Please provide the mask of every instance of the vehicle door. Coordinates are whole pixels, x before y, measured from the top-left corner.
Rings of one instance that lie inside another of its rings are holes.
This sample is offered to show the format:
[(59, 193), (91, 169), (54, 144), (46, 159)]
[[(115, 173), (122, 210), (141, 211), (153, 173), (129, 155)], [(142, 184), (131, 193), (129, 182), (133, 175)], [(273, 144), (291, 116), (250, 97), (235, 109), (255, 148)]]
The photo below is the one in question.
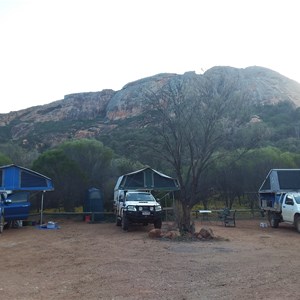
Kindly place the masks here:
[(292, 195), (287, 195), (282, 205), (282, 216), (284, 221), (292, 222), (294, 221), (294, 217), (295, 203)]
[(30, 206), (29, 197), (29, 193), (27, 192), (18, 192), (20, 193), (16, 193), (10, 194), (4, 203), (4, 217), (5, 221), (24, 220), (28, 218), (29, 214)]

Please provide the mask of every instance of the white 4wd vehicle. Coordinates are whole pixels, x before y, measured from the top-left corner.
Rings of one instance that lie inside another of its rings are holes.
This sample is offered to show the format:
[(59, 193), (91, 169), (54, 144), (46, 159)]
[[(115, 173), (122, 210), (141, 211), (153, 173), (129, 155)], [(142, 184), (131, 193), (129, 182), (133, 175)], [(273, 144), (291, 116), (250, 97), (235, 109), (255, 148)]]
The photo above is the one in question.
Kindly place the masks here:
[(129, 224), (132, 223), (138, 223), (142, 224), (146, 226), (150, 223), (154, 224), (154, 228), (161, 228), (162, 222), (162, 210), (161, 206), (150, 192), (140, 191), (128, 191), (120, 190), (116, 193), (114, 202), (115, 206), (116, 218), (116, 226), (122, 226), (122, 230), (128, 230)]
[[(299, 234), (300, 232), (300, 192), (289, 192), (285, 194), (283, 193), (274, 194), (274, 198), (277, 198), (273, 202), (272, 207), (263, 206), (262, 209), (266, 212), (268, 212), (268, 217), (271, 227), (277, 228), (281, 222), (290, 223), (288, 224), (294, 225)], [(266, 200), (264, 204), (266, 206)], [(268, 204), (271, 204), (270, 200)]]

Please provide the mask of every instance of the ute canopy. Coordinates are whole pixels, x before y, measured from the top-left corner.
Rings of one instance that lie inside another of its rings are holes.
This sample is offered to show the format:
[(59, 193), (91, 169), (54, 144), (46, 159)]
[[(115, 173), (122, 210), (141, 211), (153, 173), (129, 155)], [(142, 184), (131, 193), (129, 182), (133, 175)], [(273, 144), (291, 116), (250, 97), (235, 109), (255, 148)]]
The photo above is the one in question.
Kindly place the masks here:
[(120, 189), (123, 190), (144, 190), (167, 191), (175, 191), (180, 189), (177, 179), (175, 179), (148, 167), (143, 169), (130, 173), (120, 176), (117, 181), (115, 188), (115, 191)]
[(300, 169), (271, 169), (259, 190), (260, 193), (265, 193), (276, 192), (274, 193), (282, 192), (295, 191), (300, 190)]
[(0, 166), (0, 190), (27, 191), (51, 191), (54, 189), (51, 179), (43, 175), (29, 169), (12, 164), (13, 165)]

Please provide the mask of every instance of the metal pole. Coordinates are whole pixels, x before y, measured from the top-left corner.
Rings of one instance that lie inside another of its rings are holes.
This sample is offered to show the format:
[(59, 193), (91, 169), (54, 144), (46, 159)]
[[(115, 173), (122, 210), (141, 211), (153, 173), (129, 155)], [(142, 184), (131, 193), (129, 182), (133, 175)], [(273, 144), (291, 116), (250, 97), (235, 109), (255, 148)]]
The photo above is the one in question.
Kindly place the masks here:
[(43, 223), (43, 209), (44, 195), (45, 191), (43, 191), (42, 194), (41, 204), (40, 219), (40, 225), (44, 224)]
[(168, 221), (167, 218), (168, 220), (167, 215), (167, 201), (165, 201), (165, 209), (166, 207), (165, 212), (165, 217), (166, 223)]

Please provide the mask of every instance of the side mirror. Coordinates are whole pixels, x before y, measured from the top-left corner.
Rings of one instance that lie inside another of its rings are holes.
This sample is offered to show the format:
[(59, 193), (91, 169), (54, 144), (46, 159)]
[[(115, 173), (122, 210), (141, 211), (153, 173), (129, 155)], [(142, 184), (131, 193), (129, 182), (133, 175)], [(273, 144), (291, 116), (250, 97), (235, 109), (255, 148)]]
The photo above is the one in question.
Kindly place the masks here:
[(5, 201), (7, 198), (7, 193), (5, 192), (1, 192), (1, 200)]

